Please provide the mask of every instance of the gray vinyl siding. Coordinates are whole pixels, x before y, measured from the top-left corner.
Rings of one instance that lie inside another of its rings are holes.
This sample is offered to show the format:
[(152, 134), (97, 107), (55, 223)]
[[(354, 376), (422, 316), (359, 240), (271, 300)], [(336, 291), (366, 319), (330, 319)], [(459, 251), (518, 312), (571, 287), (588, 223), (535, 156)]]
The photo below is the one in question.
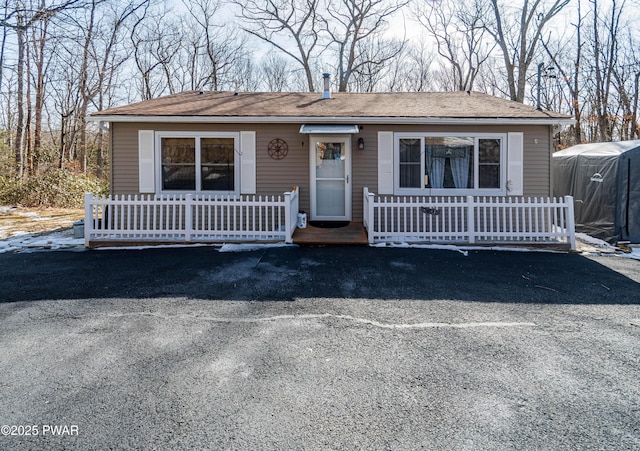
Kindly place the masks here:
[[(377, 129), (372, 126), (366, 125), (361, 128), (360, 133), (353, 135), (352, 140), (352, 209), (354, 221), (362, 221), (363, 213), (363, 189), (365, 186), (372, 190), (377, 188)], [(364, 143), (364, 150), (358, 150), (358, 139), (363, 137)]]
[(112, 171), (111, 194), (138, 194), (138, 130), (141, 128), (136, 124), (112, 123), (110, 127), (112, 136)]
[[(524, 132), (524, 160), (523, 164), (524, 172), (524, 195), (532, 197), (545, 197), (550, 196), (551, 179), (550, 172), (550, 166), (552, 149), (550, 143), (551, 136), (549, 127), (528, 127)], [(536, 138), (538, 141), (537, 145), (535, 142)]]
[[(299, 186), (300, 210), (309, 213), (309, 147), (308, 136), (299, 134), (300, 124), (263, 125), (246, 124), (240, 127), (245, 130), (256, 130), (256, 190), (258, 195), (281, 195), (285, 192), (289, 191), (295, 186)], [(269, 142), (278, 137), (286, 142), (288, 147), (288, 153), (285, 158), (279, 160), (271, 158), (268, 153)]]
[[(300, 209), (309, 213), (309, 136), (298, 133), (301, 123), (293, 124), (226, 124), (148, 123), (144, 124), (128, 123), (111, 123), (112, 137), (112, 176), (111, 193), (116, 194), (138, 194), (138, 130), (171, 131), (256, 131), (256, 181), (257, 195), (281, 195), (295, 186), (300, 187)], [(352, 217), (354, 221), (362, 221), (362, 192), (365, 185), (374, 193), (378, 191), (377, 176), (377, 149), (378, 131), (409, 132), (441, 132), (464, 133), (484, 132), (491, 133), (524, 132), (524, 196), (550, 196), (550, 126), (478, 126), (460, 125), (424, 126), (391, 124), (387, 125), (363, 125), (359, 134), (352, 135)], [(288, 143), (288, 155), (280, 160), (271, 159), (267, 151), (269, 142), (276, 138), (282, 139)], [(357, 146), (358, 138), (363, 138), (365, 149), (360, 151)]]

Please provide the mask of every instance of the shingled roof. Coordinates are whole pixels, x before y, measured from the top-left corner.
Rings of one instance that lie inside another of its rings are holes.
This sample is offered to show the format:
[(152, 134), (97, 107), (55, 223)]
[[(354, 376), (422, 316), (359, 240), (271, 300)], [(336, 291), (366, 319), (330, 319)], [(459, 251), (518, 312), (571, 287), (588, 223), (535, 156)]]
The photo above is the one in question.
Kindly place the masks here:
[(322, 99), (322, 93), (264, 93), (189, 91), (96, 112), (90, 116), (95, 120), (118, 120), (171, 117), (244, 118), (299, 118), (303, 120), (310, 118), (338, 119), (343, 118), (416, 118), (521, 119), (545, 122), (556, 119), (562, 122), (568, 120), (569, 116), (547, 111), (540, 111), (530, 106), (477, 92), (350, 93), (332, 93), (331, 99)]

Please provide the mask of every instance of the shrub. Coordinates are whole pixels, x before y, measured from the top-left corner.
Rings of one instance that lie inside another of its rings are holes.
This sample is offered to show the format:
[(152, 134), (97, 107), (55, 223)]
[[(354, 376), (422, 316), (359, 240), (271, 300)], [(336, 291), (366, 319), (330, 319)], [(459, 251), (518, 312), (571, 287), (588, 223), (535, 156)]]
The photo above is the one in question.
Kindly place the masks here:
[(51, 170), (38, 176), (34, 176), (22, 181), (14, 177), (0, 176), (0, 204), (17, 205), (32, 207), (80, 208), (83, 206), (84, 192), (90, 192), (100, 195), (108, 194), (108, 182), (89, 176), (76, 174), (66, 170)]

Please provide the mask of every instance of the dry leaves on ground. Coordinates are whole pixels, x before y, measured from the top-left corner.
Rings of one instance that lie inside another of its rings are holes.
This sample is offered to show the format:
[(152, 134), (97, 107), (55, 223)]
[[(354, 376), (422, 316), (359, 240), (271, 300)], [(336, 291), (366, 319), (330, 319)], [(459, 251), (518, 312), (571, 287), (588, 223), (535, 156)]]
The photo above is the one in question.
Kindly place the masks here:
[(83, 218), (83, 210), (79, 209), (37, 208), (29, 208), (0, 206), (0, 239), (4, 239), (19, 235), (47, 232), (53, 230), (72, 227), (74, 222)]

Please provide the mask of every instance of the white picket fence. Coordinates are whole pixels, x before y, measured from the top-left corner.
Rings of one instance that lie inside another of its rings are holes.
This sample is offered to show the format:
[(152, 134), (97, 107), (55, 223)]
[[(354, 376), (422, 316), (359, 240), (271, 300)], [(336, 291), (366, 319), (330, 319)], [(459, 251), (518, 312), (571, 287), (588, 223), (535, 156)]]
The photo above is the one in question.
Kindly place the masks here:
[(568, 244), (573, 251), (576, 245), (573, 200), (571, 196), (560, 198), (539, 198), (467, 196), (377, 196), (364, 187), (364, 225), (367, 230), (369, 243), (386, 242), (416, 242), (526, 244)]
[(229, 197), (188, 195), (159, 197), (154, 195), (97, 197), (89, 193), (85, 194), (85, 217), (84, 222), (85, 246), (102, 241), (175, 242), (276, 241), (292, 242), (292, 236), (297, 224), (297, 217), (299, 209), (299, 190), (296, 187), (280, 196), (251, 196)]
[[(575, 250), (575, 229), (572, 197), (556, 198), (487, 197), (471, 196), (377, 196), (365, 187), (363, 218), (369, 243), (396, 242), (434, 243), (567, 244)], [(299, 207), (299, 188), (294, 188), (280, 196), (254, 196), (224, 197), (191, 195), (177, 196), (127, 196), (97, 197), (90, 194), (85, 194), (85, 244), (122, 241), (138, 242), (213, 242), (280, 241), (291, 243), (296, 226)]]

